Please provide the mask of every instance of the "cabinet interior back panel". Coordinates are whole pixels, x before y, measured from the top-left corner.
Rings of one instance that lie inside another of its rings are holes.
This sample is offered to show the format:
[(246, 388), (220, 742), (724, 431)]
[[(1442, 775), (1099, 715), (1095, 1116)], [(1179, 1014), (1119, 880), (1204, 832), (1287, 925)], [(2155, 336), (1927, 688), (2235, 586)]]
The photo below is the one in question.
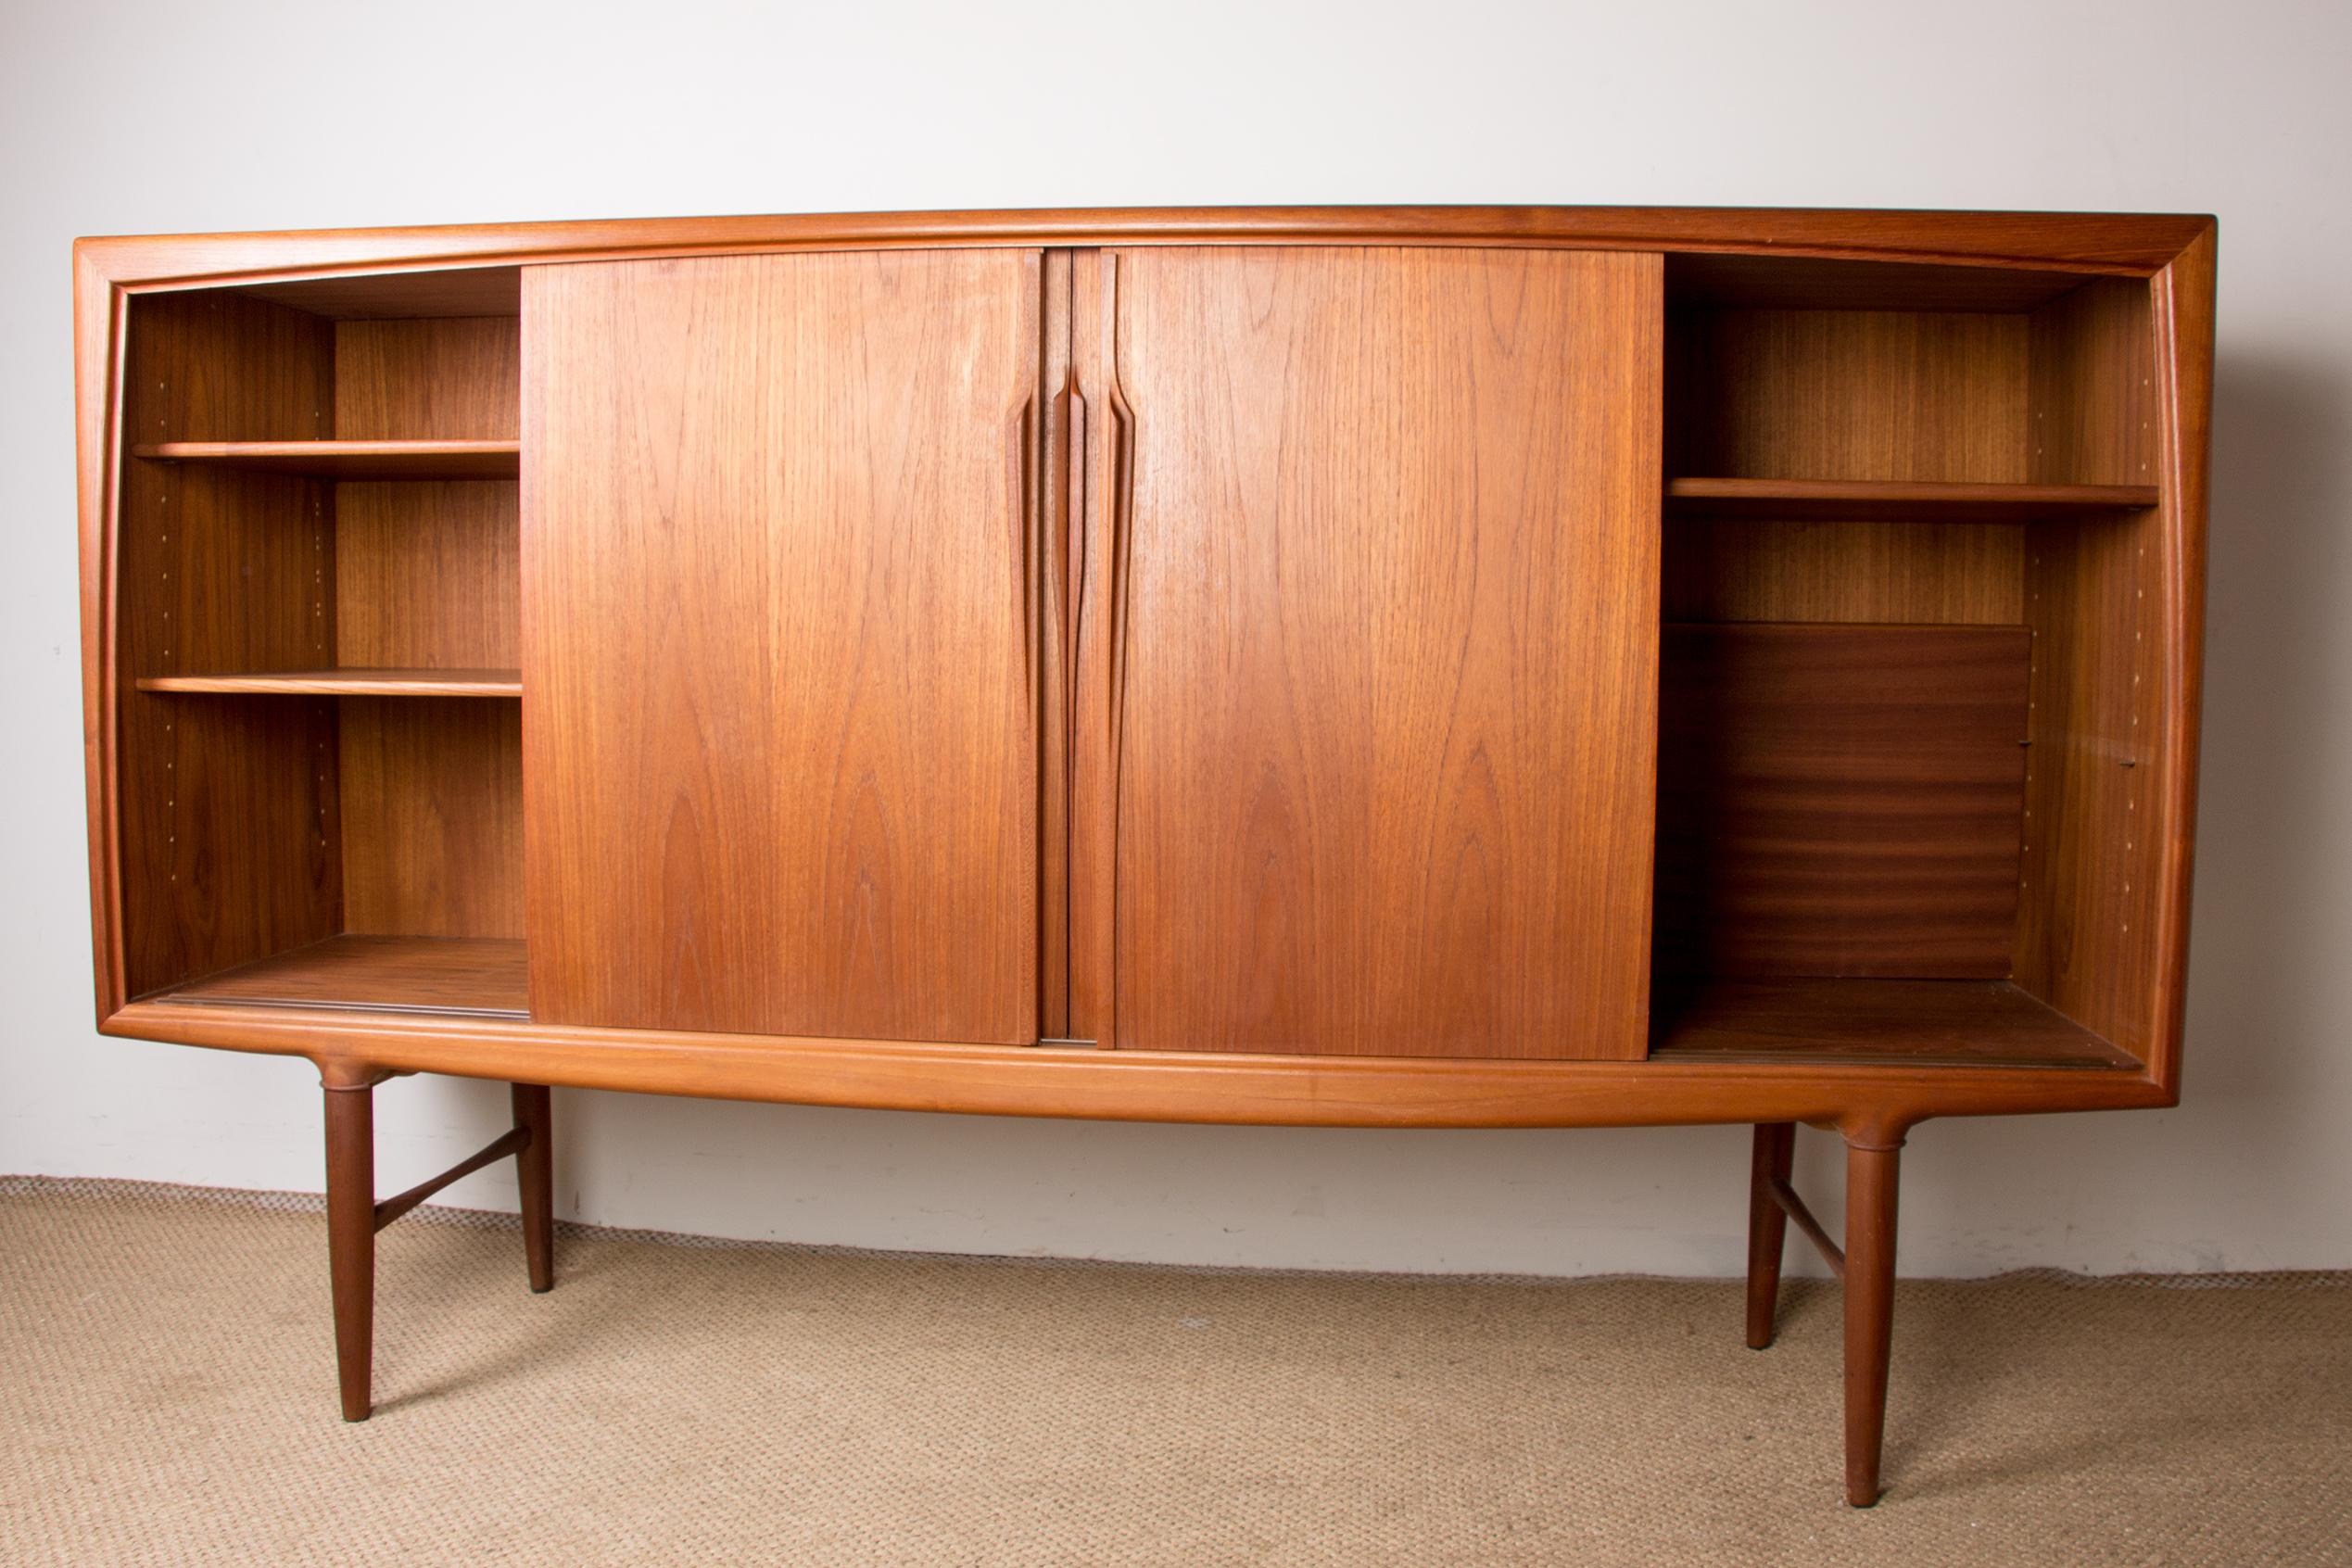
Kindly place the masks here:
[(512, 439), (518, 432), (520, 389), (520, 321), (508, 315), (433, 319), (343, 321), (335, 324), (335, 434), (343, 439)]
[(1834, 480), (2022, 482), (2028, 477), (2029, 316), (2009, 313), (1789, 310), (1677, 310), (1672, 317), (1667, 385), (1672, 471), (1679, 475)]
[(1656, 909), (1659, 969), (1699, 975), (2002, 979), (2010, 975), (2018, 890), (2030, 635), (2025, 626), (1731, 625), (1667, 626), (1662, 671)]
[(1644, 1051), (1660, 490), (1661, 259), (1653, 254), (1370, 249), (1121, 252), (1115, 271), (1117, 382), (1132, 422), (1117, 808), (1116, 1043), (1144, 1048), (1426, 1056), (1638, 1057)]
[(1036, 253), (981, 249), (814, 254), (526, 268), (523, 538), (526, 885), (533, 1018), (550, 1022), (761, 1033), (1022, 1043), (1037, 1038), (1037, 724), (1033, 696), (1029, 435), (1034, 429), (1042, 284)]

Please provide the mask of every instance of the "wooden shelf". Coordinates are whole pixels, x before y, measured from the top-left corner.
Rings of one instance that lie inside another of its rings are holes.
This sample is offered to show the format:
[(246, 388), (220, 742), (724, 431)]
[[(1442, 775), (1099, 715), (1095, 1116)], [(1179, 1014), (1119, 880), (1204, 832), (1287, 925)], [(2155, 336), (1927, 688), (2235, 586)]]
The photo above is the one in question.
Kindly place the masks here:
[(1662, 989), (1653, 1011), (1650, 1059), (1720, 1063), (2139, 1070), (2140, 1062), (2007, 981), (1850, 979), (1716, 980)]
[(1833, 481), (1688, 477), (1667, 480), (1664, 509), (1669, 518), (1834, 521), (2010, 523), (2100, 514), (2156, 506), (2160, 491), (2153, 486), (1990, 484), (1935, 482)]
[(521, 697), (523, 689), (520, 669), (335, 668), (258, 673), (209, 673), (138, 678), (136, 685), (141, 691), (166, 693), (455, 697)]
[(522, 940), (360, 936), (345, 934), (171, 988), (149, 1000), (186, 1005), (305, 1007), (522, 1018), (528, 1015), (526, 945)]
[(170, 442), (134, 446), (137, 458), (301, 475), (330, 480), (460, 479), (514, 479), (520, 475), (520, 442), (512, 440), (312, 440), (305, 441)]

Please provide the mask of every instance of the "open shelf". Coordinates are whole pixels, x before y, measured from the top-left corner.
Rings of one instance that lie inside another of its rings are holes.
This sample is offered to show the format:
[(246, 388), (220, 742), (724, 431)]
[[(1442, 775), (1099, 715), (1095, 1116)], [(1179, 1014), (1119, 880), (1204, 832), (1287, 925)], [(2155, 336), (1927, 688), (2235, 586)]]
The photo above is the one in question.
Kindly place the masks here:
[(1653, 1005), (1650, 1060), (1721, 1063), (2139, 1070), (2140, 1062), (2008, 981), (1992, 980), (1840, 979), (1712, 979), (1663, 988)]
[(148, 692), (203, 694), (257, 694), (331, 696), (521, 697), (523, 688), (520, 669), (331, 668), (259, 673), (216, 673), (143, 677), (136, 681), (137, 689)]
[(518, 1018), (528, 1017), (526, 944), (522, 940), (341, 935), (180, 985), (148, 999), (187, 1005), (310, 1007)]
[(516, 479), (520, 472), (520, 443), (514, 440), (413, 439), (320, 440), (286, 441), (175, 441), (135, 446), (133, 455), (143, 459), (294, 474), (331, 480), (383, 480), (400, 479), (474, 480)]
[(1988, 483), (1687, 477), (1669, 479), (1664, 491), (1668, 517), (1742, 520), (2021, 523), (2147, 508), (2159, 503), (2156, 486), (2130, 485)]

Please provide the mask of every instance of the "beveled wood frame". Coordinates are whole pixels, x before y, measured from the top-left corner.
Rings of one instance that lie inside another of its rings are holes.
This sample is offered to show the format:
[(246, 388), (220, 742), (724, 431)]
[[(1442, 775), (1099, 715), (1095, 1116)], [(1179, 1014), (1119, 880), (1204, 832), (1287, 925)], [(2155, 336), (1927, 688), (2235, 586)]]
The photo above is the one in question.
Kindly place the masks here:
[[(1737, 209), (1401, 207), (1066, 210), (720, 218), (88, 239), (75, 245), (77, 392), (86, 757), (98, 1029), (107, 1034), (310, 1056), (332, 1075), (424, 1070), (525, 1081), (770, 1101), (1028, 1115), (1300, 1125), (1549, 1126), (1814, 1121), (1878, 1144), (1927, 1117), (2164, 1106), (2177, 1103), (2196, 772), (2216, 226), (2210, 217)], [(1218, 1056), (558, 1028), (496, 1019), (368, 1015), (332, 1009), (168, 1006), (125, 995), (115, 769), (114, 532), (124, 322), (133, 295), (200, 287), (535, 262), (888, 247), (1279, 244), (1601, 247), (1995, 268), (2152, 279), (2158, 379), (2167, 677), (2161, 790), (2170, 828), (2156, 912), (2153, 1046), (2143, 1069), (2055, 1072), (2015, 1067), (1395, 1059)]]

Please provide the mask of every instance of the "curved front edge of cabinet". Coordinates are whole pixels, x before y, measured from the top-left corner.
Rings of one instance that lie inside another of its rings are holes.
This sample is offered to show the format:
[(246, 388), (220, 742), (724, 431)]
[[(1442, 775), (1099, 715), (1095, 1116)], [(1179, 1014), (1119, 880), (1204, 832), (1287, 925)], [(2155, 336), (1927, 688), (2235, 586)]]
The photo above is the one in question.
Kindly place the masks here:
[(385, 1069), (640, 1093), (850, 1107), (1190, 1123), (1355, 1127), (1511, 1128), (1802, 1122), (1898, 1129), (1935, 1117), (2144, 1107), (2170, 1103), (2160, 1086), (2140, 1070), (1435, 1058), (1300, 1056), (1044, 1048), (569, 1028), (491, 1019), (384, 1018), (332, 1010), (132, 1003), (101, 1026), (107, 1035), (309, 1057), (337, 1071)]

